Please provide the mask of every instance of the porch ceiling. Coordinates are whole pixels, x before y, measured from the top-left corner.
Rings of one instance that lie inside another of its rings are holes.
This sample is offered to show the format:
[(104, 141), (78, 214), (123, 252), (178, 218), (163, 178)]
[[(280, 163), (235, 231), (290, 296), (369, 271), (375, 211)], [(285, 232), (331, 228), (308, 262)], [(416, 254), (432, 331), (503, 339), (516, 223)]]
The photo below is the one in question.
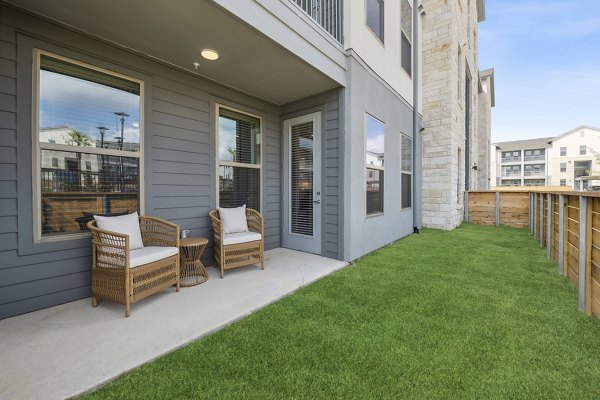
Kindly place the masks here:
[[(109, 0), (72, 0), (50, 1), (28, 0), (10, 0), (10, 3), (89, 34), (148, 55), (275, 104), (285, 104), (339, 86), (336, 82), (250, 26), (210, 1), (182, 0), (175, 2), (160, 0), (139, 0), (135, 1)], [(221, 57), (216, 61), (206, 61), (200, 55), (200, 51), (205, 48), (216, 49)], [(193, 62), (200, 62), (199, 70), (194, 69)]]

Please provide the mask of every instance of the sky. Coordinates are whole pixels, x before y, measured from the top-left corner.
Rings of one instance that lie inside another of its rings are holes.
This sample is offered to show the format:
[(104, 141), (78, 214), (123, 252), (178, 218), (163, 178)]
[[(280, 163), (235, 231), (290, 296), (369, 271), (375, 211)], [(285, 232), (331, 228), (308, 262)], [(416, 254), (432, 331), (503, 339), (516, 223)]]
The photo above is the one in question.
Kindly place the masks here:
[(103, 126), (108, 128), (105, 135), (105, 141), (114, 141), (116, 137), (120, 137), (121, 122), (119, 117), (113, 113), (118, 112), (124, 112), (130, 115), (124, 121), (124, 142), (139, 143), (140, 99), (139, 95), (130, 93), (107, 86), (84, 80), (48, 71), (42, 70), (40, 74), (40, 128), (50, 128), (67, 126), (84, 134), (91, 140), (101, 139), (97, 126)]
[(479, 24), (479, 69), (495, 68), (495, 106), (492, 110), (492, 142), (555, 136), (582, 125), (588, 125), (600, 128), (600, 0), (486, 0), (486, 20)]

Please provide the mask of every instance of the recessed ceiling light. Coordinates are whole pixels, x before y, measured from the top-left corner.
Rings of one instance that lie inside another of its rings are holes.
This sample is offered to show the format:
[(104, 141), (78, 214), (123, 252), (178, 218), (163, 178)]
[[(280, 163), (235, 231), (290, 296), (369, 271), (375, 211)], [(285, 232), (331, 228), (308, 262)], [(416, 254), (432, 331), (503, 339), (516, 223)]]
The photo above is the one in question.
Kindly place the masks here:
[(213, 61), (218, 59), (219, 57), (219, 55), (217, 51), (210, 49), (203, 49), (201, 52), (202, 57), (208, 60), (209, 60)]

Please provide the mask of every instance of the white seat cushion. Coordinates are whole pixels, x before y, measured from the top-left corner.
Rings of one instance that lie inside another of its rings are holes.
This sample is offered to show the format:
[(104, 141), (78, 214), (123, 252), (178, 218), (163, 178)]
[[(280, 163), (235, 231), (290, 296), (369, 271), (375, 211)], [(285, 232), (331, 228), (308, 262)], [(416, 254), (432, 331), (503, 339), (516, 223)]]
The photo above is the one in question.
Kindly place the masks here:
[(247, 223), (246, 214), (246, 205), (244, 204), (243, 206), (235, 208), (218, 208), (219, 214), (219, 218), (222, 222), (222, 228), (224, 234), (228, 234), (240, 232), (247, 232), (249, 231)]
[(262, 238), (261, 234), (259, 233), (248, 231), (250, 232), (244, 232), (225, 234), (223, 236), (223, 245), (228, 245), (244, 243), (254, 241), (261, 240)]
[(167, 247), (151, 246), (147, 246), (140, 249), (131, 250), (129, 255), (130, 267), (131, 268), (157, 261), (171, 256), (177, 255), (179, 251), (177, 247)]
[(102, 216), (94, 215), (98, 228), (101, 229), (127, 235), (129, 236), (129, 250), (136, 250), (144, 247), (139, 223), (138, 212), (133, 212), (135, 213), (119, 216), (108, 217)]

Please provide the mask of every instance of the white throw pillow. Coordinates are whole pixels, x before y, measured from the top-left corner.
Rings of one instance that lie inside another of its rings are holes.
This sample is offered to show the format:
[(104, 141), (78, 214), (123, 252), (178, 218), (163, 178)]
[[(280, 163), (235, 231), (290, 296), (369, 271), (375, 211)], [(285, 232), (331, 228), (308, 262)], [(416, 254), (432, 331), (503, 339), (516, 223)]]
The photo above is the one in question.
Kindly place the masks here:
[(129, 250), (139, 249), (144, 247), (142, 239), (138, 216), (137, 212), (121, 216), (108, 217), (102, 216), (94, 215), (98, 228), (127, 235), (129, 236)]
[(243, 206), (235, 208), (218, 208), (220, 218), (222, 222), (223, 228), (223, 233), (226, 234), (242, 232), (247, 232), (249, 231), (246, 218), (246, 205), (244, 204)]

